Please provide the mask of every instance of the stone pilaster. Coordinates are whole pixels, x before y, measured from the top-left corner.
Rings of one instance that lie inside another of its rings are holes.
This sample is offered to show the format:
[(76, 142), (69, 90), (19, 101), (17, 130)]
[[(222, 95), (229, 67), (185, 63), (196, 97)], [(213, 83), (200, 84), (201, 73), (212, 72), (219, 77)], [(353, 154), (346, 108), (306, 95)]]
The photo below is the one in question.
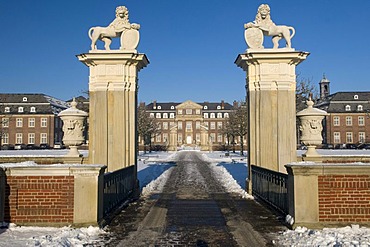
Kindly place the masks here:
[(307, 57), (310, 53), (304, 52), (294, 51), (294, 49), (260, 49), (258, 50), (248, 49), (245, 54), (240, 54), (235, 61), (236, 65), (242, 68), (246, 73), (246, 82), (248, 110), (248, 122), (249, 126), (248, 141), (248, 154), (249, 156), (248, 163), (277, 171), (285, 172), (284, 165), (296, 161), (296, 107), (295, 102), (296, 78), (295, 67)]
[(131, 53), (120, 51), (101, 51), (95, 50), (77, 56), (79, 60), (90, 68), (89, 85), (90, 102), (89, 137), (89, 162), (93, 164), (102, 164), (108, 166), (108, 171), (113, 171), (136, 164), (137, 154), (137, 142), (136, 125), (137, 103), (138, 73), (142, 68), (146, 67), (149, 62), (145, 54)]

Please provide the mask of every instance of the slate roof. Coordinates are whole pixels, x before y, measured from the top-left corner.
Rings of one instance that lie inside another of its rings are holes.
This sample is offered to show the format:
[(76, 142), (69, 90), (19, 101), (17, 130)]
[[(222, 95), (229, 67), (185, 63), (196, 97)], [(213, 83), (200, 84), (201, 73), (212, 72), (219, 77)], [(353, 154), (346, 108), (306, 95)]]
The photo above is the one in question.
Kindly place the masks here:
[[(315, 106), (316, 107), (324, 110), (330, 113), (346, 113), (350, 112), (354, 113), (365, 112), (370, 112), (370, 92), (338, 92), (333, 94), (332, 94), (327, 97), (323, 100), (319, 101)], [(350, 111), (346, 110), (346, 105), (349, 105), (351, 109)], [(358, 110), (359, 105), (363, 106), (363, 110)], [(354, 97), (357, 95), (357, 98)]]
[[(154, 103), (154, 102), (147, 104), (146, 107), (149, 110), (153, 110), (160, 111), (158, 110), (165, 111), (176, 111), (176, 106), (181, 104), (184, 102), (155, 102), (156, 106), (156, 109), (153, 109)], [(217, 109), (218, 106), (221, 106), (222, 103), (221, 102), (205, 102), (199, 103), (201, 102), (195, 102), (203, 107), (202, 111), (213, 111), (228, 110), (232, 110), (233, 106), (230, 104), (226, 102), (223, 103), (224, 105), (224, 109)], [(204, 106), (207, 106), (207, 109), (204, 109)], [(158, 109), (159, 107), (157, 106), (160, 106), (160, 109)], [(170, 108), (172, 107), (173, 109)]]
[[(0, 94), (0, 114), (57, 114), (61, 111), (69, 107), (67, 102), (58, 99), (44, 94), (30, 94), (27, 93), (23, 94)], [(18, 107), (23, 107), (23, 113), (18, 112)], [(5, 112), (5, 107), (10, 107), (10, 112)], [(36, 112), (31, 112), (31, 107), (35, 107)]]

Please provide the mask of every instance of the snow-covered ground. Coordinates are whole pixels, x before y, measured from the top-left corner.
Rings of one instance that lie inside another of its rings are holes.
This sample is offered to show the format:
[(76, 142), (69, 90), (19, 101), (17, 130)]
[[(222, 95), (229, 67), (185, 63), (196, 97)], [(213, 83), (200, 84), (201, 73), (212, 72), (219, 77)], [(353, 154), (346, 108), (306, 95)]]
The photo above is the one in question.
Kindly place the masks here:
[[(62, 227), (64, 228), (38, 227), (21, 227), (10, 224), (9, 228), (0, 228), (0, 247), (10, 246), (14, 247), (23, 246), (103, 246), (104, 244), (102, 237), (107, 234), (104, 230), (96, 227), (82, 228)], [(370, 246), (370, 228), (364, 228), (357, 225), (353, 225), (341, 228), (326, 228), (322, 230), (313, 230), (302, 227), (293, 230), (289, 230), (276, 234), (276, 245), (281, 246), (333, 246), (337, 247), (342, 246)], [(138, 177), (140, 181), (140, 187), (144, 196), (153, 193), (159, 193), (163, 187), (172, 169), (177, 153), (156, 152), (146, 154), (140, 153), (138, 164)], [(243, 197), (253, 198), (244, 191), (247, 172), (246, 158), (232, 153), (227, 157), (221, 152), (202, 153), (204, 159), (210, 162), (215, 175), (219, 178), (223, 185), (227, 188), (229, 192), (236, 193)], [(323, 155), (340, 155), (344, 156), (357, 155), (370, 155), (370, 150), (318, 150)], [(0, 156), (5, 155), (15, 155), (11, 152), (16, 152), (20, 155), (31, 156), (37, 156), (37, 153), (25, 150), (21, 155), (19, 150), (5, 152), (0, 150)], [(59, 156), (64, 154), (65, 150), (45, 150), (48, 155), (55, 156)], [(298, 155), (305, 151), (298, 150)]]

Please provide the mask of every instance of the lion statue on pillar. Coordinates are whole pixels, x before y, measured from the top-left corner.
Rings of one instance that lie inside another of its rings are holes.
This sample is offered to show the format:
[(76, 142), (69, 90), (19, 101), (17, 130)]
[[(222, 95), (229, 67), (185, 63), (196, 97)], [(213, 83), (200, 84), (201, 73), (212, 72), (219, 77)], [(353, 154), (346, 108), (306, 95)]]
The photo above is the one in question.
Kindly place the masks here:
[[(291, 48), (291, 40), (295, 34), (295, 29), (290, 26), (280, 25), (276, 25), (271, 19), (270, 12), (270, 8), (267, 4), (263, 4), (259, 6), (256, 17), (254, 22), (250, 22), (245, 25), (246, 33), (245, 35), (247, 44), (251, 48), (263, 48), (262, 44), (263, 42), (263, 36), (272, 36), (273, 49), (277, 49), (279, 45), (279, 41), (283, 38), (285, 39), (287, 48)], [(257, 30), (263, 31), (260, 35)]]
[(110, 50), (110, 45), (112, 41), (112, 38), (121, 37), (121, 50), (135, 50), (138, 44), (139, 40), (139, 33), (140, 25), (135, 23), (130, 24), (129, 20), (128, 9), (124, 6), (118, 6), (116, 9), (116, 17), (107, 27), (103, 27), (97, 26), (89, 29), (88, 34), (91, 40), (91, 50), (97, 50), (96, 43), (98, 40), (102, 40), (105, 44), (104, 45), (105, 50)]

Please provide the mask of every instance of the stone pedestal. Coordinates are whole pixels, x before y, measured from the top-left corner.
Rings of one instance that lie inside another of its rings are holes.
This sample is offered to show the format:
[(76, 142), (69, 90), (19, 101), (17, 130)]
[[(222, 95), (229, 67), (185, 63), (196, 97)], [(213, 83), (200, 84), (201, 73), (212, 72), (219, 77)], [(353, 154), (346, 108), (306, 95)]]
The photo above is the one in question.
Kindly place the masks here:
[(307, 57), (310, 53), (296, 51), (292, 49), (283, 48), (285, 49), (248, 49), (245, 54), (240, 54), (235, 61), (236, 65), (242, 68), (247, 73), (246, 80), (248, 111), (248, 122), (249, 126), (248, 137), (248, 161), (249, 167), (252, 164), (276, 171), (285, 172), (284, 165), (296, 161), (296, 109), (295, 100), (296, 80), (295, 67)]
[(148, 64), (149, 62), (145, 54), (133, 53), (115, 50), (107, 51), (94, 50), (77, 56), (79, 60), (90, 68), (89, 87), (90, 104), (89, 135), (89, 162), (93, 164), (100, 164), (107, 165), (109, 172), (113, 171), (136, 164), (137, 152), (137, 139), (136, 122), (137, 104), (138, 72)]

